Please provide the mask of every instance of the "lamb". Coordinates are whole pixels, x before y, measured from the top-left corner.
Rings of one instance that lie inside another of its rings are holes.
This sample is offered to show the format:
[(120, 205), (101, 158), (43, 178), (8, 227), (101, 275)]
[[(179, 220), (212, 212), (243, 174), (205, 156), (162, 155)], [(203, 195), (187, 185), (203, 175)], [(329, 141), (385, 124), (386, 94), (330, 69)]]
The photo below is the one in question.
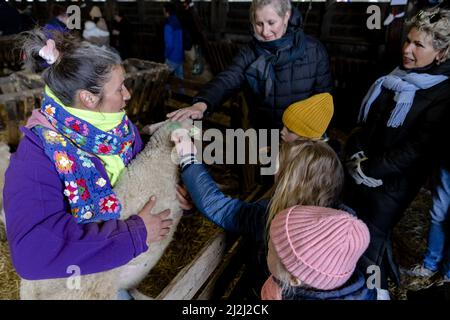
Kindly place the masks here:
[(21, 299), (79, 299), (87, 300), (96, 299), (113, 300), (117, 298), (117, 293), (119, 289), (129, 290), (135, 288), (145, 277), (161, 257), (171, 240), (182, 215), (182, 211), (176, 198), (176, 184), (178, 180), (178, 170), (176, 159), (172, 157), (173, 144), (170, 139), (170, 134), (180, 124), (172, 123), (164, 123), (151, 137), (145, 148), (129, 165), (114, 188), (114, 191), (122, 204), (123, 209), (121, 215), (121, 219), (126, 219), (131, 215), (136, 214), (140, 211), (151, 195), (155, 195), (157, 199), (153, 212), (159, 212), (167, 208), (171, 210), (170, 217), (174, 220), (168, 236), (163, 240), (157, 243), (152, 243), (148, 250), (132, 260), (126, 265), (104, 272), (76, 277), (72, 275), (68, 278), (31, 281), (23, 279), (21, 281), (20, 293)]

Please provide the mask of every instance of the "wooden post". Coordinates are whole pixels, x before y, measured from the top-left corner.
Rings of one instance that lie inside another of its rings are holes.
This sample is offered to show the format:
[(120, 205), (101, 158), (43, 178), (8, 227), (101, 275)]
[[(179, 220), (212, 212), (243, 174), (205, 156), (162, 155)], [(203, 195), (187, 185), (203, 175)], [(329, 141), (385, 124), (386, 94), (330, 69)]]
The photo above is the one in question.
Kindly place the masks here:
[(139, 24), (142, 25), (145, 23), (145, 5), (144, 0), (138, 0), (137, 3), (138, 8), (138, 12)]
[(211, 29), (214, 34), (214, 38), (218, 40), (221, 38), (221, 34), (225, 31), (227, 18), (228, 6), (228, 0), (211, 0)]
[(210, 239), (194, 260), (181, 271), (178, 274), (164, 290), (160, 293), (156, 299), (173, 300), (183, 300), (192, 299), (197, 292), (215, 269), (221, 262), (224, 254), (225, 244), (225, 232), (219, 231), (215, 236)]

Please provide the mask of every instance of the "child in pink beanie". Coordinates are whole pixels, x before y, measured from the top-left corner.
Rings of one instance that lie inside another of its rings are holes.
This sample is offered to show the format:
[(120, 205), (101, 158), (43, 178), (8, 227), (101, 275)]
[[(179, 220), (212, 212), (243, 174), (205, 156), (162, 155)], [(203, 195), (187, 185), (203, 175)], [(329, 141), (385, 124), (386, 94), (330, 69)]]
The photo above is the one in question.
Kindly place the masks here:
[(368, 246), (370, 239), (370, 235), (367, 227), (363, 222), (347, 212), (331, 208), (312, 206), (301, 206), (297, 205), (282, 211), (273, 218), (270, 228), (267, 262), (271, 275), (262, 288), (261, 294), (262, 300), (376, 300), (376, 290), (367, 288), (363, 274), (355, 269), (359, 259)]

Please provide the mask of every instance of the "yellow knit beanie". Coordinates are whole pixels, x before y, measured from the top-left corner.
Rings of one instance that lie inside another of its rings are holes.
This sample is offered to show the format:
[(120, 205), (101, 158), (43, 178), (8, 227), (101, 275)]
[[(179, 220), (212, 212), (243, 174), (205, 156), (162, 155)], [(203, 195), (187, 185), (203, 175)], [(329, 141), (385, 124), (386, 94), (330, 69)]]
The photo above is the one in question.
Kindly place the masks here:
[(320, 93), (322, 94), (317, 94), (309, 98), (292, 104), (284, 111), (282, 119), (284, 125), (292, 132), (302, 137), (309, 138), (321, 138), (324, 134), (332, 118), (334, 110), (333, 99), (329, 93)]

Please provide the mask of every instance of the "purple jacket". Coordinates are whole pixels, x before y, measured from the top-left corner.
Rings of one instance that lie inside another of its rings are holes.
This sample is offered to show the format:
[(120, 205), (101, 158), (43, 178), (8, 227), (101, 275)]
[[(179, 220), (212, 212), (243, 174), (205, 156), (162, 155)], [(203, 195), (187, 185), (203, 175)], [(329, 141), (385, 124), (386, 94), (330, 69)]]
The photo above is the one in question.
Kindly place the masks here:
[[(7, 233), (13, 264), (18, 274), (25, 279), (32, 280), (69, 277), (68, 267), (72, 265), (78, 266), (82, 274), (97, 273), (121, 266), (148, 249), (146, 242), (147, 233), (142, 219), (135, 215), (126, 220), (111, 220), (98, 224), (77, 224), (75, 219), (71, 216), (69, 203), (63, 194), (64, 186), (57, 173), (55, 166), (45, 154), (41, 140), (33, 132), (26, 128), (20, 128), (25, 136), (21, 141), (16, 152), (11, 156), (10, 164), (5, 174), (4, 203)], [(97, 157), (90, 158), (102, 176), (110, 183), (105, 168)], [(143, 149), (143, 143), (135, 126), (136, 139), (133, 146), (133, 157)]]

